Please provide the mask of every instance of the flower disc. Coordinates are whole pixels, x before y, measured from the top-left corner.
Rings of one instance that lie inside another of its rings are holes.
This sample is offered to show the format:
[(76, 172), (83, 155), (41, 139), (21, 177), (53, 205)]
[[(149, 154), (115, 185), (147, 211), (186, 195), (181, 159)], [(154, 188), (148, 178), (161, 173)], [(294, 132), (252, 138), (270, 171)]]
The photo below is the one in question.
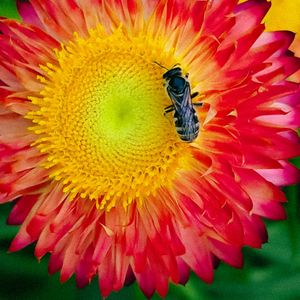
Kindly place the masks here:
[(29, 113), (28, 117), (38, 124), (30, 129), (40, 136), (34, 144), (43, 153), (47, 153), (45, 167), (51, 169), (50, 177), (62, 181), (65, 186), (63, 190), (73, 198), (78, 194), (83, 198), (96, 199), (97, 206), (109, 209), (121, 200), (125, 207), (135, 198), (139, 200), (154, 193), (161, 185), (168, 186), (179, 163), (179, 159), (183, 161), (184, 145), (179, 142), (171, 119), (164, 116), (164, 109), (171, 101), (167, 96), (163, 86), (162, 74), (164, 70), (153, 61), (160, 57), (166, 61), (170, 60), (158, 44), (153, 43), (146, 48), (142, 43), (142, 37), (131, 40), (119, 30), (108, 36), (98, 27), (86, 41), (77, 37), (75, 42), (71, 43), (56, 53), (59, 63), (59, 68), (49, 64), (44, 68), (51, 80), (40, 79), (46, 85), (40, 97), (31, 98), (32, 102), (38, 106), (38, 110)]

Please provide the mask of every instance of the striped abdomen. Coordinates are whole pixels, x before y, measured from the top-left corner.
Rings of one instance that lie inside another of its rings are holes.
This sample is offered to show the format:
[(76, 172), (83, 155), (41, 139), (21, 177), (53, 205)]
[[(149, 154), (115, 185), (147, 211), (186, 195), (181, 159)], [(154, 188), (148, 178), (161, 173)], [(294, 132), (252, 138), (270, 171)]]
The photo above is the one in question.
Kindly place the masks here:
[(199, 132), (200, 126), (199, 122), (198, 117), (195, 110), (192, 106), (186, 106), (179, 110), (175, 110), (174, 117), (175, 124), (176, 128), (176, 130), (181, 140), (185, 141), (186, 142), (190, 142), (194, 141), (197, 137)]

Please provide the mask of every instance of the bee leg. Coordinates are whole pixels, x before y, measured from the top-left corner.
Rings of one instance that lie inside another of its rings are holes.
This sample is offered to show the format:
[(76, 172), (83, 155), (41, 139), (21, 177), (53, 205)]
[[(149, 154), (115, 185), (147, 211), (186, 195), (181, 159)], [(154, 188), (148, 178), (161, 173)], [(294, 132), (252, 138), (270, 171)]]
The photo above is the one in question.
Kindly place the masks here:
[(198, 106), (200, 107), (204, 104), (201, 102), (197, 102), (192, 104), (194, 105), (192, 106)]
[[(203, 105), (203, 103), (201, 102), (197, 102), (193, 103), (193, 106), (199, 106), (199, 107)], [(191, 99), (192, 99), (198, 96), (199, 94), (200, 93), (196, 92), (192, 94), (191, 95)], [(198, 99), (198, 100), (202, 98), (205, 98), (205, 95), (200, 95)]]
[(191, 97), (192, 99), (198, 96), (199, 94), (200, 93), (196, 92), (192, 94), (191, 93)]
[(170, 106), (165, 107), (164, 112), (164, 116), (166, 116), (166, 114), (170, 112), (175, 110), (174, 105), (170, 105)]

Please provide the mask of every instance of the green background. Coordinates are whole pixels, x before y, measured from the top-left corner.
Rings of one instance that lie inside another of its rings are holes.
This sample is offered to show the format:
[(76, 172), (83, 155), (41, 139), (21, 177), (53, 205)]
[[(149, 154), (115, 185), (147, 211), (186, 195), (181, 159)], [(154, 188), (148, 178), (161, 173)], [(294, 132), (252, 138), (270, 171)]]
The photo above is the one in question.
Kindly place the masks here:
[[(261, 250), (244, 248), (244, 255), (245, 261), (243, 270), (234, 269), (222, 263), (215, 272), (215, 279), (212, 285), (206, 285), (193, 274), (185, 287), (170, 285), (170, 289), (166, 299), (171, 300), (228, 300), (248, 299), (255, 300), (300, 300), (300, 225), (299, 192), (299, 186), (292, 186), (284, 189), (289, 200), (286, 206), (288, 217), (287, 221), (267, 222), (267, 226), (269, 234), (269, 243), (265, 244)], [(48, 275), (47, 270), (48, 257), (44, 257), (39, 264), (33, 255), (34, 245), (16, 253), (8, 253), (7, 250), (12, 239), (18, 231), (18, 227), (6, 225), (6, 218), (12, 208), (12, 204), (0, 205), (0, 300), (33, 300), (37, 299), (76, 300), (86, 300), (101, 299), (96, 278), (85, 289), (76, 289), (74, 277), (65, 284), (60, 284), (58, 273), (52, 276)], [(111, 295), (108, 300), (146, 299), (135, 284), (124, 288), (119, 292)], [(0, 15), (12, 18), (18, 18), (13, 0), (0, 0)], [(152, 299), (161, 299), (156, 294)], [(293, 162), (300, 166), (299, 160)]]

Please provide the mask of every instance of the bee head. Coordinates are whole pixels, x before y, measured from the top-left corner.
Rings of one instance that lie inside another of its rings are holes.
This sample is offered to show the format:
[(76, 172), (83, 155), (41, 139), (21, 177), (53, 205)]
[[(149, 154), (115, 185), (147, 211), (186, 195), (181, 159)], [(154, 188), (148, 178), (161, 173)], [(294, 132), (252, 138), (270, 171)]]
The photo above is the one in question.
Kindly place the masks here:
[(169, 70), (165, 73), (163, 75), (163, 79), (167, 80), (171, 80), (174, 77), (182, 77), (182, 69), (180, 67), (177, 67), (173, 68)]

